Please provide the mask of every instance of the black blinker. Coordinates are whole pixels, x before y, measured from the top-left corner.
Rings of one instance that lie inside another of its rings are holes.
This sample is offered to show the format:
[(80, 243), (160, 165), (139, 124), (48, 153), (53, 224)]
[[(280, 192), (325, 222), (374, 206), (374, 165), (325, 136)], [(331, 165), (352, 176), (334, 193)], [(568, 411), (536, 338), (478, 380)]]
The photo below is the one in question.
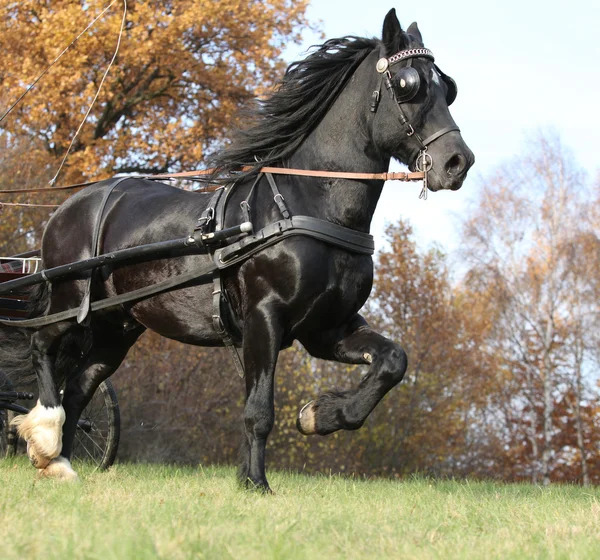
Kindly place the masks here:
[(435, 64), (435, 68), (440, 75), (442, 79), (446, 85), (447, 89), (446, 100), (448, 106), (450, 106), (455, 100), (457, 96), (457, 85), (455, 81), (451, 77), (447, 75)]
[(417, 70), (409, 66), (400, 69), (394, 77), (393, 79), (394, 91), (398, 102), (400, 103), (409, 101), (415, 97), (420, 87), (420, 78)]

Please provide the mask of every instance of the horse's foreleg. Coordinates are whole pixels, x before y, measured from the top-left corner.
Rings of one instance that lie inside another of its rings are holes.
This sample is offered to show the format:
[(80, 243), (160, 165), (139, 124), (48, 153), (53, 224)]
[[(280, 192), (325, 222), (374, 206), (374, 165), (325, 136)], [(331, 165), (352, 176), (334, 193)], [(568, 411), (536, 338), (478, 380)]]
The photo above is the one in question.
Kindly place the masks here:
[(270, 491), (265, 472), (265, 450), (267, 439), (273, 427), (274, 421), (274, 375), (282, 334), (275, 319), (262, 311), (256, 310), (244, 320), (244, 341), (243, 348), (246, 389), (246, 402), (244, 410), (244, 431), (241, 452), (240, 480), (246, 487), (258, 489), (266, 492)]
[(301, 340), (309, 352), (315, 357), (353, 364), (370, 364), (369, 371), (356, 389), (345, 391), (333, 391), (322, 394), (302, 408), (298, 415), (297, 424), (299, 431), (305, 435), (317, 434), (325, 435), (341, 429), (352, 430), (360, 428), (368, 416), (385, 394), (402, 380), (407, 367), (407, 358), (403, 349), (395, 343), (372, 330), (360, 315), (356, 315), (347, 325), (337, 331), (321, 338), (313, 337), (309, 340)]
[(31, 462), (37, 469), (45, 469), (53, 459), (59, 455), (62, 445), (62, 426), (65, 420), (65, 413), (61, 403), (58, 386), (54, 375), (55, 351), (59, 345), (61, 337), (73, 326), (69, 323), (59, 323), (44, 328), (33, 334), (31, 342), (32, 362), (37, 374), (39, 397), (37, 404), (27, 415), (15, 417), (13, 421), (21, 438), (27, 441), (28, 454)]

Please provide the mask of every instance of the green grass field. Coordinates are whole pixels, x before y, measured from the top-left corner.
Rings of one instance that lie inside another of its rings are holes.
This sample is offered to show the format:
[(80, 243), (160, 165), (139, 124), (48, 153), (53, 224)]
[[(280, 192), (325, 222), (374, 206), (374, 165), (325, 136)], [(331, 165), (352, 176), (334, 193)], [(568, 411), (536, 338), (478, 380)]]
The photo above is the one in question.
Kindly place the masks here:
[(35, 472), (24, 459), (0, 461), (0, 559), (57, 558), (124, 559), (177, 558), (286, 558), (486, 558), (600, 558), (600, 490), (560, 485), (545, 489), (528, 485), (443, 481), (416, 478), (404, 481), (368, 481), (326, 476), (314, 477), (277, 472), (269, 474), (275, 495), (267, 496), (239, 490), (231, 468), (182, 468), (162, 466), (118, 465), (105, 474), (80, 466), (81, 483), (67, 484), (35, 479)]

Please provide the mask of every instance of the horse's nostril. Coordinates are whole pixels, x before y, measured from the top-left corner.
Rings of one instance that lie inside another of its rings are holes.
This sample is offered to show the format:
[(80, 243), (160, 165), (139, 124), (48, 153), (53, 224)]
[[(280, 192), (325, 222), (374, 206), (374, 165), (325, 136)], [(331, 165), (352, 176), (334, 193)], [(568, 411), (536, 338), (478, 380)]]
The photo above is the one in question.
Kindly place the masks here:
[(447, 161), (445, 165), (445, 169), (448, 175), (452, 176), (461, 174), (464, 170), (466, 166), (466, 160), (463, 156), (459, 154), (455, 154)]

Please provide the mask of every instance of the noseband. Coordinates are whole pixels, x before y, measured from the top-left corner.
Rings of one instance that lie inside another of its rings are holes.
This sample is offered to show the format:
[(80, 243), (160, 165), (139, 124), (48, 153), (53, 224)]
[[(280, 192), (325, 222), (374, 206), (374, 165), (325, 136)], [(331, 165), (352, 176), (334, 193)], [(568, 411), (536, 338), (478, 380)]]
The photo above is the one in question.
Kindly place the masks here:
[[(381, 85), (382, 81), (399, 109), (400, 120), (406, 131), (407, 136), (412, 138), (416, 141), (417, 145), (408, 159), (414, 161), (415, 168), (419, 171), (424, 173), (423, 188), (418, 198), (427, 199), (427, 183), (428, 173), (433, 165), (432, 157), (426, 152), (429, 145), (447, 133), (460, 130), (458, 126), (454, 125), (443, 128), (424, 139), (413, 128), (403, 108), (403, 104), (413, 99), (420, 87), (420, 77), (416, 69), (411, 66), (412, 58), (425, 58), (434, 62), (434, 56), (431, 50), (424, 48), (414, 48), (401, 51), (389, 57), (384, 57), (379, 59), (376, 66), (377, 72), (383, 76), (378, 89), (374, 91), (371, 106), (371, 112), (376, 113), (380, 98)], [(447, 99), (448, 105), (452, 102), (456, 94), (456, 86), (453, 80), (440, 71), (440, 75), (444, 81), (448, 81), (449, 92), (452, 88), (452, 92)], [(407, 65), (400, 70), (394, 79), (391, 74), (390, 67), (404, 61), (408, 61)], [(393, 79), (396, 83), (398, 91), (394, 87)]]

